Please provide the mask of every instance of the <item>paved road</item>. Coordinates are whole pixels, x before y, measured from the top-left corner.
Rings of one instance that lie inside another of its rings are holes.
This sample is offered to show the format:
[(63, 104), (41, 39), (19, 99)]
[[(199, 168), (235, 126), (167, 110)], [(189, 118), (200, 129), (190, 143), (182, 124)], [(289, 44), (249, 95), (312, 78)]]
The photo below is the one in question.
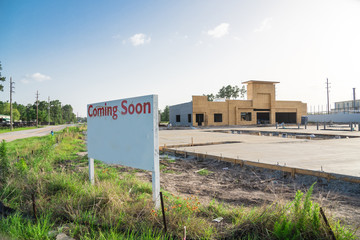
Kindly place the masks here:
[(69, 125), (64, 125), (48, 126), (41, 128), (26, 130), (10, 132), (0, 134), (0, 141), (4, 140), (8, 142), (18, 139), (33, 137), (38, 136), (44, 136), (50, 134), (51, 131), (55, 131), (53, 132), (59, 131), (69, 126), (75, 126), (72, 124), (67, 124)]

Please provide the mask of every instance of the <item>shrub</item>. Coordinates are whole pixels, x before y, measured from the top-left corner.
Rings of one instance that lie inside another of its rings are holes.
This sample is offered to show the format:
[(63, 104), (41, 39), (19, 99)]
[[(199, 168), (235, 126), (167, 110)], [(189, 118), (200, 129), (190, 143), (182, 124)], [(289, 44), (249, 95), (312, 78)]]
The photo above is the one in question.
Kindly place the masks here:
[(3, 140), (0, 145), (0, 182), (2, 183), (6, 183), (8, 177), (10, 172), (10, 162), (7, 155), (7, 151), (6, 144), (5, 140)]

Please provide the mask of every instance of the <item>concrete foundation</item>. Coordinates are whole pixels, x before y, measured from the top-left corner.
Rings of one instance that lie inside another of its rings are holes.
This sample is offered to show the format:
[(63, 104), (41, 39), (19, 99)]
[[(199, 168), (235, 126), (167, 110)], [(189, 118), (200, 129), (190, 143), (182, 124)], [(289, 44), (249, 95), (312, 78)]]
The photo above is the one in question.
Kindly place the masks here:
[[(199, 130), (172, 130), (160, 131), (160, 146), (167, 145), (173, 145), (195, 143), (217, 142), (224, 141), (240, 141), (240, 143), (223, 144), (204, 146), (183, 147), (177, 148), (180, 150), (225, 157), (255, 162), (259, 162), (271, 164), (311, 170), (351, 176), (360, 177), (360, 163), (359, 159), (360, 153), (360, 132), (356, 131), (350, 132), (337, 132), (326, 130), (316, 130), (316, 126), (308, 126), (307, 129), (296, 129), (297, 133), (320, 134), (325, 134), (343, 136), (342, 139), (316, 140), (289, 138), (282, 137), (282, 134), (278, 136), (265, 136), (242, 134), (232, 134), (229, 128), (229, 133), (211, 132), (207, 129)], [(248, 129), (267, 131), (280, 131), (285, 134), (296, 131), (293, 129), (275, 129), (275, 126), (270, 128), (245, 128)], [(235, 129), (241, 131), (241, 128)], [(210, 129), (212, 131), (217, 129)], [(224, 130), (223, 128), (218, 130)]]

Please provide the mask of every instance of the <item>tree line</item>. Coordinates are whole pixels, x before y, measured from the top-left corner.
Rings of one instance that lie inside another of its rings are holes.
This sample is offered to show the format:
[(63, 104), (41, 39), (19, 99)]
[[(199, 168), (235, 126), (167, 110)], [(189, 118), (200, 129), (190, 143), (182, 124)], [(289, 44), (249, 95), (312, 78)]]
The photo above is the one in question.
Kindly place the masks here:
[[(39, 123), (44, 122), (48, 122), (48, 121), (52, 122), (56, 124), (62, 124), (68, 122), (76, 122), (76, 116), (73, 112), (73, 108), (69, 103), (63, 106), (59, 100), (50, 101), (50, 120), (49, 117), (49, 102), (45, 101), (38, 101), (38, 119)], [(36, 112), (36, 101), (34, 104), (30, 104), (24, 105), (13, 102), (13, 121), (21, 121), (32, 122), (37, 120)], [(6, 115), (10, 115), (10, 102), (4, 102), (0, 101), (0, 114)]]
[[(38, 101), (38, 122), (51, 122), (57, 124), (62, 124), (68, 122), (76, 122), (76, 116), (73, 112), (72, 106), (68, 104), (63, 106), (59, 100), (54, 100), (49, 102), (43, 101)], [(13, 102), (12, 105), (12, 111), (13, 121), (21, 121), (32, 122), (36, 121), (37, 117), (36, 108), (36, 102), (33, 104), (24, 105)], [(10, 104), (8, 101), (4, 102), (0, 101), (0, 114), (5, 115), (10, 115)], [(1, 75), (2, 66), (0, 61), (0, 91), (4, 91), (4, 87), (2, 83), (7, 79)], [(50, 108), (50, 117), (49, 114), (49, 106)]]
[(210, 101), (214, 101), (215, 98), (236, 99), (240, 96), (242, 98), (244, 98), (246, 91), (245, 85), (240, 88), (236, 85), (235, 86), (227, 85), (228, 86), (223, 86), (218, 92), (215, 96), (213, 93), (209, 94), (204, 94), (202, 95), (207, 96), (209, 102)]

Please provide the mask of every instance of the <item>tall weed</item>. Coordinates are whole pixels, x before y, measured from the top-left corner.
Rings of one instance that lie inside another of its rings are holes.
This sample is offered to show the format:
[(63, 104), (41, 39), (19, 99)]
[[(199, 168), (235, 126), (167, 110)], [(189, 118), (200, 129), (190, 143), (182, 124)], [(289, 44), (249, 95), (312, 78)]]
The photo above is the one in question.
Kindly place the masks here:
[(0, 145), (0, 182), (2, 183), (6, 183), (8, 177), (10, 172), (10, 162), (8, 157), (6, 144), (5, 140), (3, 140)]

